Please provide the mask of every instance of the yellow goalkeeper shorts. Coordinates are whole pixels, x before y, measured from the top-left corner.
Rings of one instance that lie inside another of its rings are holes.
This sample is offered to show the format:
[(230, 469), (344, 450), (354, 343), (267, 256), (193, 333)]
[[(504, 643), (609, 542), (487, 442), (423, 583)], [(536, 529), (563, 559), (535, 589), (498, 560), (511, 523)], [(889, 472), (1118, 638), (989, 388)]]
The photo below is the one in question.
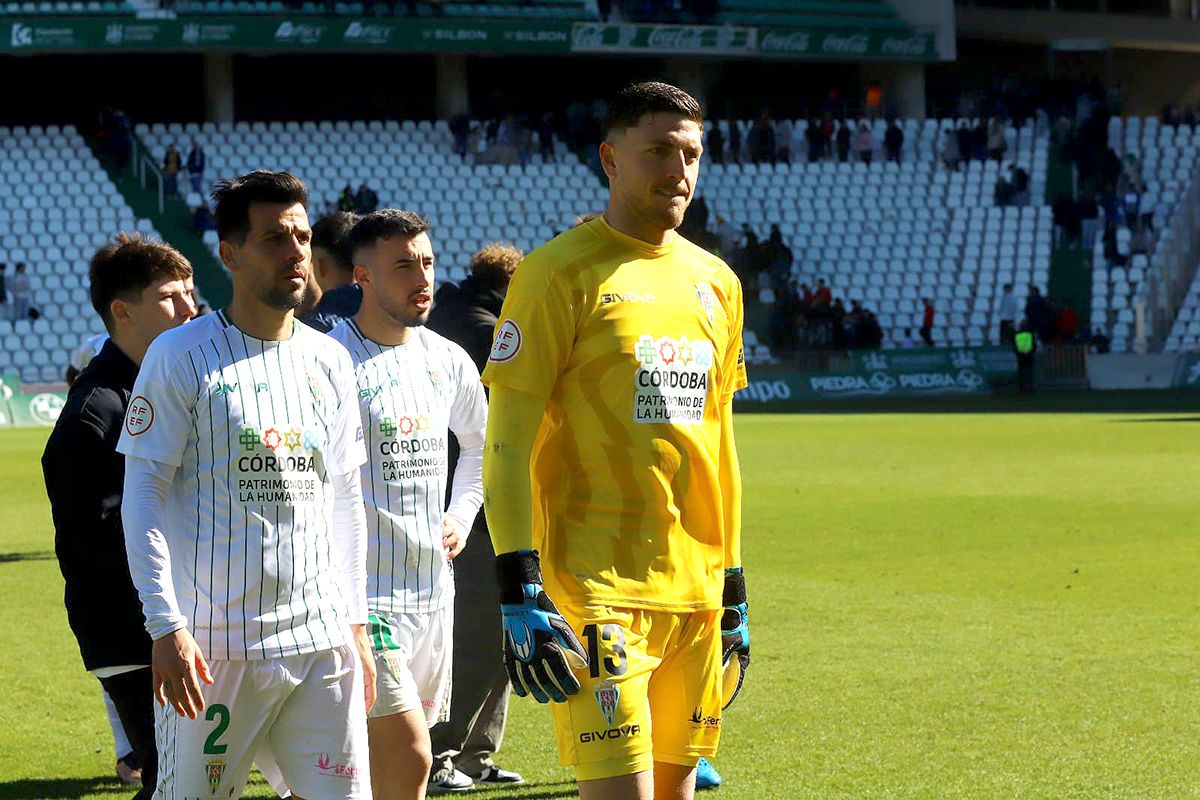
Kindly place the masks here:
[(565, 703), (551, 703), (561, 764), (575, 767), (577, 780), (594, 780), (650, 770), (655, 761), (694, 767), (699, 758), (715, 755), (719, 739), (722, 702), (719, 609), (678, 613), (561, 602), (558, 607), (589, 653), (589, 667), (574, 672), (582, 688)]

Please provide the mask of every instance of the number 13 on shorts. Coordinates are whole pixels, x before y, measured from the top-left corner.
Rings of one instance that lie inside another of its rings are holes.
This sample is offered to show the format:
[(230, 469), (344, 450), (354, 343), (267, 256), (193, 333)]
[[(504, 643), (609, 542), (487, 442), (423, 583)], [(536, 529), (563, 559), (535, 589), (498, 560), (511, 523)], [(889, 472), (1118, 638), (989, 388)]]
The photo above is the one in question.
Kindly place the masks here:
[(584, 780), (648, 769), (656, 758), (686, 764), (699, 757), (714, 754), (719, 736), (721, 712), (719, 610), (679, 613), (590, 605), (559, 605), (566, 619), (579, 634), (589, 654), (589, 667), (576, 672), (582, 690), (566, 702), (551, 705), (562, 764), (576, 766), (577, 777)]

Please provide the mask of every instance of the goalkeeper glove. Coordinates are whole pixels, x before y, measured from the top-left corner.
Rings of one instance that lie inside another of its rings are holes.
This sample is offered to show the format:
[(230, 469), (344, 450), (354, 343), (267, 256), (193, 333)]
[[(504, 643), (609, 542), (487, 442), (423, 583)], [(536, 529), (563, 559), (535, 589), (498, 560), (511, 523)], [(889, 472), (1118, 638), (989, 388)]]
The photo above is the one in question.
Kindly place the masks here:
[(723, 709), (730, 706), (741, 689), (750, 661), (750, 635), (748, 623), (747, 598), (742, 567), (726, 568), (722, 603), (724, 607), (721, 622), (721, 637), (723, 680)]
[(500, 592), (504, 634), (504, 658), (506, 670), (518, 696), (533, 695), (538, 702), (565, 702), (568, 695), (577, 693), (581, 686), (571, 670), (588, 666), (587, 654), (578, 638), (543, 589), (539, 557), (537, 551), (521, 550), (497, 556), (496, 567)]

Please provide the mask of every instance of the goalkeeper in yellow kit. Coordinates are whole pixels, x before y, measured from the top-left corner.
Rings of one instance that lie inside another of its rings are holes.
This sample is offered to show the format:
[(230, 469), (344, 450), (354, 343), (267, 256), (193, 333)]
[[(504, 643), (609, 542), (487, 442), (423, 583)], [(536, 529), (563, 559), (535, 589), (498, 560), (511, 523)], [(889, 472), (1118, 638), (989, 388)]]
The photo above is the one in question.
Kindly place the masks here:
[(743, 308), (740, 283), (723, 261), (675, 234), (696, 187), (702, 150), (702, 113), (695, 98), (662, 82), (626, 87), (611, 104), (600, 154), (612, 194), (605, 214), (561, 235), (529, 255), (516, 272), (504, 303), (483, 381), (492, 388), (484, 468), (485, 505), (495, 548), (505, 631), (505, 659), (515, 690), (552, 704), (561, 761), (575, 767), (581, 798), (691, 798), (698, 759), (716, 753), (723, 707), (733, 697), (749, 658), (749, 636), (740, 558), (740, 476), (733, 435), (732, 396), (747, 383), (741, 345)]

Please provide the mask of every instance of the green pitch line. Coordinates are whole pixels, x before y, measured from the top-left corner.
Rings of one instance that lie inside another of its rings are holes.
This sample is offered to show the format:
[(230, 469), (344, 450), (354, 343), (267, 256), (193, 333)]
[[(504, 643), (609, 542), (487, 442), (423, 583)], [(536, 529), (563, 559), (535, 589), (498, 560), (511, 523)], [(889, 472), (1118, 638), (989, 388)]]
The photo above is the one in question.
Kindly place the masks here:
[[(1024, 798), (1200, 798), (1200, 658), (1200, 531), (1195, 512), (1200, 476), (1200, 424), (1194, 414), (997, 414), (745, 415), (737, 423), (745, 481), (745, 559), (755, 655), (746, 687), (723, 721), (722, 748), (714, 763), (726, 778), (718, 798), (961, 798), (973, 800)], [(112, 780), (112, 754), (97, 683), (84, 673), (61, 607), (61, 588), (37, 460), (45, 432), (3, 431), (0, 435), (0, 754), (0, 798), (124, 798), (132, 794)], [(488, 799), (572, 797), (571, 773), (557, 765), (547, 709), (515, 698), (500, 763), (523, 772), (533, 785), (519, 791), (487, 791)], [(260, 783), (250, 797), (271, 796)]]

